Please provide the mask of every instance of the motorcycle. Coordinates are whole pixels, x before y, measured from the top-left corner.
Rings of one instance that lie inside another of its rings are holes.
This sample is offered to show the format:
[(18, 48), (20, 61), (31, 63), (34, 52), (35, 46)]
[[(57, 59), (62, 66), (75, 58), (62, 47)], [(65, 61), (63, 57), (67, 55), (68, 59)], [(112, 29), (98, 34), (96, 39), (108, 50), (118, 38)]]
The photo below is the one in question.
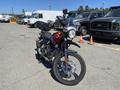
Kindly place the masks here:
[(46, 61), (52, 62), (52, 72), (56, 80), (65, 85), (70, 85), (70, 86), (78, 84), (84, 77), (84, 76), (86, 72), (86, 65), (83, 59), (76, 51), (71, 50), (67, 49), (71, 46), (69, 45), (74, 45), (80, 48), (80, 46), (76, 43), (72, 41), (74, 38), (76, 34), (75, 32), (76, 30), (75, 28), (70, 26), (68, 27), (67, 28), (65, 22), (58, 17), (57, 18), (63, 27), (61, 30), (54, 33), (53, 34), (49, 33), (49, 29), (50, 30), (52, 25), (51, 25), (47, 23), (41, 22), (37, 25), (40, 30), (41, 28), (41, 32), (40, 35), (36, 41), (36, 45), (37, 49), (36, 50), (39, 57), (40, 58), (44, 57)]

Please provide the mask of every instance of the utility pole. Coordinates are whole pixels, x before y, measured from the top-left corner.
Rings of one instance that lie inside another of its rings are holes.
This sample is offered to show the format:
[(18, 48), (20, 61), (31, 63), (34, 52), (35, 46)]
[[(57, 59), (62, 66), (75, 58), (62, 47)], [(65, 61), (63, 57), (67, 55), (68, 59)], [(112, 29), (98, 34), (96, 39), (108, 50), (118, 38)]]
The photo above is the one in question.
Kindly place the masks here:
[(103, 1), (102, 3), (103, 7), (102, 5), (103, 11), (103, 15), (105, 13), (104, 10), (105, 6), (104, 8), (105, 5), (105, 1)]
[(10, 13), (14, 14), (14, 8), (13, 7), (11, 8), (12, 12)]
[(49, 0), (48, 4), (49, 2), (48, 9), (51, 10), (52, 9), (51, 2), (51, 0)]
[(52, 7), (50, 6), (52, 5), (49, 5), (49, 9), (50, 11)]
[(102, 3), (103, 6), (102, 6), (104, 10), (105, 2), (104, 0)]

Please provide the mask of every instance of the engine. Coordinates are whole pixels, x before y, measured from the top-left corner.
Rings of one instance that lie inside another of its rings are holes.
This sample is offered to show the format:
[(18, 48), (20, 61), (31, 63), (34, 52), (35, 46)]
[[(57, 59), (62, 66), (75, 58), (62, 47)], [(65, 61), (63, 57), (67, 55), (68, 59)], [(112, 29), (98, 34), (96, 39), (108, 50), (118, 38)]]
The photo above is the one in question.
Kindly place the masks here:
[(38, 47), (38, 52), (41, 56), (46, 57), (49, 59), (51, 59), (53, 56), (54, 49), (54, 45), (51, 44), (50, 41), (42, 40), (43, 41), (37, 40), (36, 43), (37, 49)]
[(37, 49), (38, 47), (38, 52), (41, 56), (46, 57), (51, 60), (52, 58), (52, 56), (53, 58), (55, 54), (56, 56), (56, 52), (58, 48), (58, 47), (62, 40), (62, 37), (60, 32), (57, 32), (55, 33), (49, 38), (46, 36), (45, 35), (37, 40), (36, 43)]
[(52, 50), (50, 46), (48, 45), (43, 44), (41, 47), (40, 51), (42, 55), (43, 56), (48, 57), (46, 58), (51, 59), (52, 55)]

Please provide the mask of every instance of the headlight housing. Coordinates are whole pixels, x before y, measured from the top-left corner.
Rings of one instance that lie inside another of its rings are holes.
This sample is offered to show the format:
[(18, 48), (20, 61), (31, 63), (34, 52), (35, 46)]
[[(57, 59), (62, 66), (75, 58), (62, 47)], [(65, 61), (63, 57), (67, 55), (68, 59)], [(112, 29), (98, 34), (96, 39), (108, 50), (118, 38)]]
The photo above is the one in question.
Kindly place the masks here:
[(76, 28), (72, 26), (68, 26), (70, 27), (67, 27), (67, 30), (69, 38), (72, 39), (76, 36)]
[(118, 31), (120, 31), (120, 23), (113, 23), (113, 30)]
[(70, 30), (69, 33), (69, 38), (71, 38), (71, 39), (75, 37), (76, 33), (74, 30)]

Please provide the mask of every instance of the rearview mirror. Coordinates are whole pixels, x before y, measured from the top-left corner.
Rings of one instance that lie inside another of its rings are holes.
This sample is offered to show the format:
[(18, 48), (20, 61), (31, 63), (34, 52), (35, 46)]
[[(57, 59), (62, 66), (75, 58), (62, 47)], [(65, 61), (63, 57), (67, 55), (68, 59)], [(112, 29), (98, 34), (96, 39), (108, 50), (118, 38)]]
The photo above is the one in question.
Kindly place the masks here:
[(63, 14), (67, 14), (68, 12), (68, 10), (67, 9), (63, 9)]

